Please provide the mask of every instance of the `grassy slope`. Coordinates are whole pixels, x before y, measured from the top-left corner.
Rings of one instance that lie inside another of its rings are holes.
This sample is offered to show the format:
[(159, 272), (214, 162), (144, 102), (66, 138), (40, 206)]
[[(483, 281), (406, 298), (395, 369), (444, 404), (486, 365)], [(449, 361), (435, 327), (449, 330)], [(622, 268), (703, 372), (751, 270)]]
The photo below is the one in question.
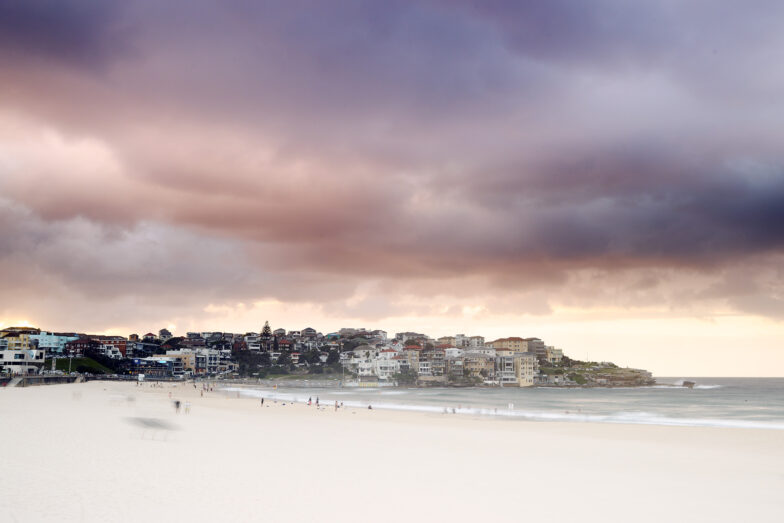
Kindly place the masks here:
[[(113, 374), (112, 370), (90, 358), (83, 357), (81, 358), (73, 358), (70, 365), (71, 370), (74, 371), (81, 365), (83, 365), (90, 368), (92, 372), (98, 374), (102, 373), (107, 374)], [(60, 358), (56, 360), (56, 369), (64, 372), (68, 372), (69, 366), (69, 358)], [(45, 370), (51, 370), (51, 360), (46, 360), (45, 366), (42, 368)]]

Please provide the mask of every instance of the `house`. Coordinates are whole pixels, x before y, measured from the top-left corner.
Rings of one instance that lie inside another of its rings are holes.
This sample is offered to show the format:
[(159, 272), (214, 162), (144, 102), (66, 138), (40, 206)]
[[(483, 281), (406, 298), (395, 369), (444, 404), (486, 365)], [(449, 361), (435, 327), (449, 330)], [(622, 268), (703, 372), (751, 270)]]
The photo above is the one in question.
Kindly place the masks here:
[(67, 342), (65, 348), (66, 353), (71, 356), (82, 356), (89, 350), (99, 351), (101, 343), (93, 338), (86, 336), (81, 336), (80, 338)]
[(45, 361), (45, 351), (38, 349), (5, 349), (0, 351), (0, 366), (4, 372), (9, 372), (12, 374), (22, 374), (37, 373), (43, 365)]
[(563, 358), (563, 353), (562, 349), (559, 349), (552, 346), (546, 346), (546, 359), (549, 363), (554, 364), (560, 364)]
[(79, 335), (75, 333), (58, 333), (42, 331), (40, 333), (30, 335), (31, 342), (36, 345), (38, 349), (46, 351), (47, 355), (59, 355), (64, 354), (66, 344), (70, 341), (78, 340)]
[(394, 375), (400, 372), (400, 361), (393, 358), (385, 359), (387, 358), (378, 358), (374, 360), (374, 371), (380, 380), (389, 380), (393, 379)]

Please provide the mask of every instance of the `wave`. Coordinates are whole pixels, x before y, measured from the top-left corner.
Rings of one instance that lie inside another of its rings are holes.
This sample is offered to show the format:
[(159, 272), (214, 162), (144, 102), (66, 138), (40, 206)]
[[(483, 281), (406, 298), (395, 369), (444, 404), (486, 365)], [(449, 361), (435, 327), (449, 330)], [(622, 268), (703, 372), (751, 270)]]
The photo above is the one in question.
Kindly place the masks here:
[[(578, 412), (530, 411), (507, 408), (447, 407), (432, 405), (418, 405), (399, 403), (361, 401), (356, 399), (341, 402), (344, 407), (366, 409), (370, 406), (374, 409), (392, 410), (436, 414), (456, 414), (530, 421), (631, 424), (697, 427), (784, 430), (784, 422), (701, 418), (677, 418), (645, 412), (619, 412), (606, 415), (598, 414), (583, 414)], [(273, 390), (265, 390), (230, 387), (221, 390), (228, 392), (238, 392), (244, 396), (296, 403), (307, 403), (307, 396)], [(325, 393), (320, 402), (327, 407), (336, 400), (329, 397), (337, 393)]]

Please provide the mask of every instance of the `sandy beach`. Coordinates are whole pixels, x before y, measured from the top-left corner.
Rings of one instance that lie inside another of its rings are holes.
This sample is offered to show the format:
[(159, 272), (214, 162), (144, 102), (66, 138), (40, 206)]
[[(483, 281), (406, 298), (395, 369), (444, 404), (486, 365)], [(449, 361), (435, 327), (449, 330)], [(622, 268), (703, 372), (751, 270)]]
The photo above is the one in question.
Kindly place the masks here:
[[(731, 429), (576, 423), (543, 423), (403, 412), (325, 407), (266, 402), (213, 392), (204, 395), (190, 384), (137, 387), (134, 383), (92, 382), (84, 384), (0, 389), (0, 441), (4, 450), (0, 478), (0, 518), (4, 521), (442, 521), (515, 521), (538, 519), (553, 521), (781, 521), (784, 510), (784, 433), (774, 430)], [(171, 404), (175, 398), (184, 403), (179, 415)]]

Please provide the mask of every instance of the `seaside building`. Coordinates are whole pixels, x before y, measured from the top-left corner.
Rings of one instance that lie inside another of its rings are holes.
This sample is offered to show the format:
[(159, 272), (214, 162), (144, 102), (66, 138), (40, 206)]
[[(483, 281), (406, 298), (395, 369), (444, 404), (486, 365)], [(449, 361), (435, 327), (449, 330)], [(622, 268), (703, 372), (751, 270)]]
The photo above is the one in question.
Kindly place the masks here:
[(444, 336), (436, 340), (440, 344), (455, 347), (457, 346), (456, 337), (454, 336)]
[(460, 357), (465, 353), (464, 349), (451, 346), (445, 344), (441, 344), (436, 347), (445, 350), (445, 357), (450, 358)]
[(395, 340), (405, 343), (410, 340), (426, 340), (428, 339), (427, 335), (421, 333), (411, 332), (404, 332), (400, 333), (396, 333)]
[(0, 339), (4, 340), (3, 344), (6, 349), (13, 350), (27, 350), (34, 349), (31, 336), (38, 334), (40, 334), (40, 329), (23, 327), (10, 327), (0, 331)]
[(374, 371), (379, 380), (392, 380), (395, 374), (400, 373), (400, 362), (393, 357), (387, 358), (382, 358), (380, 357), (374, 360), (375, 366)]
[(556, 348), (552, 346), (546, 346), (546, 359), (549, 363), (554, 364), (560, 364), (563, 358), (563, 353), (562, 349)]
[(517, 354), (513, 357), (514, 363), (514, 373), (519, 387), (533, 386), (538, 369), (537, 362), (537, 357), (532, 353), (526, 352)]
[(515, 356), (510, 356), (502, 355), (496, 357), (495, 364), (495, 380), (502, 386), (518, 386), (518, 381), (515, 370)]
[(89, 338), (98, 342), (98, 350), (111, 357), (126, 357), (128, 340), (120, 336), (90, 335)]
[(40, 334), (40, 329), (24, 327), (10, 327), (0, 331), (0, 368), (5, 372), (16, 374), (36, 373), (43, 366), (45, 359), (45, 350), (38, 349), (36, 344), (31, 337)]
[(463, 363), (465, 372), (467, 376), (482, 378), (483, 380), (495, 378), (495, 353), (491, 354), (487, 354), (483, 352), (476, 351), (464, 352), (463, 359)]
[(507, 338), (501, 338), (487, 344), (498, 351), (500, 349), (506, 349), (510, 350), (514, 352), (527, 352), (527, 345), (525, 342), (525, 340), (519, 337), (511, 337)]
[(542, 360), (546, 359), (546, 347), (544, 343), (541, 339), (537, 338), (526, 338), (524, 341), (525, 352), (529, 352), (535, 354), (537, 358), (542, 359)]
[(450, 377), (455, 378), (459, 378), (465, 376), (464, 369), (464, 359), (461, 357), (449, 356), (445, 356), (445, 362), (446, 374)]
[(413, 370), (419, 373), (420, 353), (424, 350), (420, 347), (415, 345), (410, 345), (405, 347), (403, 351), (403, 355), (408, 363), (408, 368)]
[(45, 361), (45, 351), (38, 349), (4, 349), (0, 351), (0, 366), (4, 372), (9, 372), (13, 374), (20, 374), (37, 373), (43, 365)]
[(420, 366), (423, 361), (429, 362), (430, 372), (432, 376), (442, 376), (446, 373), (445, 354), (445, 350), (437, 347), (423, 349), (420, 355)]
[(179, 360), (179, 366), (184, 373), (196, 374), (196, 356), (193, 350), (189, 350), (170, 350), (166, 352), (166, 358), (173, 358)]
[(30, 340), (38, 349), (46, 351), (46, 355), (61, 355), (65, 353), (66, 344), (71, 341), (77, 340), (80, 335), (73, 333), (58, 333), (43, 331), (39, 333), (30, 335)]
[(247, 349), (251, 351), (257, 352), (261, 351), (261, 341), (259, 336), (255, 334), (245, 335), (244, 339)]
[(473, 350), (484, 347), (485, 343), (485, 338), (482, 336), (471, 336), (468, 340), (468, 345), (466, 348)]
[(99, 351), (101, 343), (93, 338), (86, 336), (80, 336), (78, 339), (70, 341), (66, 343), (65, 351), (69, 356), (78, 357), (84, 356), (85, 352), (89, 350)]

